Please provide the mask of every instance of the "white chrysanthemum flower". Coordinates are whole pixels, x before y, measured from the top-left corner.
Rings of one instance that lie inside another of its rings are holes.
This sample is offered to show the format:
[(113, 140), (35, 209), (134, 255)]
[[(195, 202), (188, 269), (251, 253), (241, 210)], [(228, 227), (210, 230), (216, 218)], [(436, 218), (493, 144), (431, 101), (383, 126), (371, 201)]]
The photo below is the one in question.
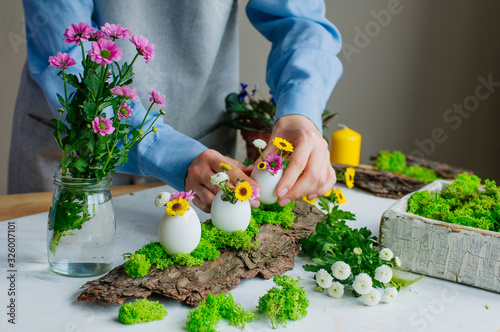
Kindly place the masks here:
[(389, 303), (393, 301), (397, 298), (398, 292), (396, 288), (394, 287), (389, 287), (385, 289), (382, 296), (382, 302)]
[(363, 295), (369, 293), (372, 289), (373, 282), (371, 278), (368, 274), (364, 273), (362, 273), (356, 276), (352, 286), (353, 286), (353, 288), (358, 294)]
[(162, 192), (158, 194), (155, 199), (155, 206), (157, 207), (161, 207), (166, 205), (170, 199), (171, 194), (168, 192)]
[(328, 295), (334, 298), (340, 298), (343, 296), (344, 292), (344, 285), (337, 281), (336, 281), (332, 283), (332, 284), (328, 289)]
[(317, 284), (321, 287), (325, 289), (329, 288), (332, 284), (333, 278), (326, 270), (322, 269), (320, 269), (316, 274), (315, 276)]
[(376, 268), (375, 273), (374, 279), (380, 282), (385, 283), (389, 283), (392, 278), (393, 272), (392, 274), (392, 269), (387, 265), (383, 265)]
[(358, 247), (357, 247), (353, 249), (354, 254), (359, 255), (363, 254), (362, 253), (362, 249)]
[(380, 251), (379, 256), (380, 259), (386, 261), (390, 261), (393, 257), (393, 253), (389, 248), (385, 248)]
[(266, 148), (267, 144), (264, 140), (260, 139), (256, 139), (253, 141), (253, 145), (257, 148), (262, 150)]
[(229, 180), (229, 176), (224, 172), (220, 172), (215, 174), (210, 178), (210, 182), (215, 185), (218, 185), (223, 182)]
[(338, 261), (333, 264), (331, 268), (333, 276), (337, 279), (339, 280), (343, 280), (347, 279), (350, 275), (351, 274), (351, 270), (350, 266), (346, 263), (341, 261)]
[(371, 288), (373, 289), (372, 290), (366, 294), (362, 295), (361, 298), (362, 302), (366, 305), (371, 306), (376, 305), (380, 302), (381, 296), (380, 292), (376, 289)]
[(395, 260), (396, 266), (399, 267), (401, 266), (401, 261), (399, 257), (397, 256), (396, 255)]

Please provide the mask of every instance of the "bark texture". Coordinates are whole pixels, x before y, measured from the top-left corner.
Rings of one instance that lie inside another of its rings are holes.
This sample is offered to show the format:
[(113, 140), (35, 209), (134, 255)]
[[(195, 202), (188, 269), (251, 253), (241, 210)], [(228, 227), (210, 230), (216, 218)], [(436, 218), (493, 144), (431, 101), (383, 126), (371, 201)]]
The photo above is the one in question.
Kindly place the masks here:
[[(376, 196), (392, 198), (400, 198), (425, 186), (424, 182), (393, 172), (376, 169), (369, 165), (360, 165), (360, 167), (353, 167), (355, 170), (355, 187), (360, 188), (369, 192)], [(473, 174), (471, 171), (466, 170), (443, 163), (414, 157), (410, 156), (406, 156), (408, 165), (416, 165), (432, 169), (437, 173), (438, 177), (445, 179), (453, 179), (459, 174), (465, 172)], [(346, 168), (351, 166), (332, 163), (332, 166), (338, 171), (344, 172)], [(375, 160), (378, 155), (374, 155), (369, 158)]]
[(250, 252), (230, 250), (221, 251), (221, 255), (216, 261), (205, 261), (203, 265), (189, 267), (185, 266), (173, 265), (162, 271), (152, 267), (145, 277), (134, 279), (125, 274), (123, 265), (117, 267), (101, 278), (86, 283), (82, 288), (86, 288), (78, 297), (78, 301), (96, 301), (121, 304), (129, 297), (140, 297), (145, 298), (154, 293), (163, 295), (191, 305), (196, 305), (204, 299), (208, 293), (215, 294), (229, 291), (237, 287), (242, 279), (251, 279), (258, 275), (267, 279), (281, 274), (294, 267), (294, 260), (300, 249), (300, 239), (312, 234), (317, 223), (325, 218), (324, 214), (314, 207), (301, 200), (296, 202), (294, 210), (296, 217), (294, 225), (287, 230), (279, 226), (267, 224), (262, 225), (256, 237), (259, 242), (259, 248)]

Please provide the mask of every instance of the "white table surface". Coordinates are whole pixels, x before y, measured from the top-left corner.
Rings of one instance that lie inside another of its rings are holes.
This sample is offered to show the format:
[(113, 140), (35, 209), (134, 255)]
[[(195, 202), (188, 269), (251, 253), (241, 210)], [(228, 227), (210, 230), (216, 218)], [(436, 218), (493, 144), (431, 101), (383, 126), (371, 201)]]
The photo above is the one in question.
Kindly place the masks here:
[[(117, 320), (119, 305), (85, 302), (80, 302), (76, 300), (81, 291), (80, 287), (89, 279), (64, 277), (51, 272), (48, 266), (46, 252), (46, 236), (47, 212), (14, 220), (16, 229), (16, 314), (15, 325), (8, 323), (9, 287), (7, 257), (7, 233), (8, 221), (0, 222), (0, 267), (3, 272), (0, 279), (0, 331), (63, 331), (67, 332), (90, 331), (187, 331), (185, 327), (189, 307), (174, 300), (157, 296), (149, 297), (165, 305), (169, 315), (160, 321), (130, 325), (123, 325)], [(315, 284), (313, 274), (303, 270), (302, 265), (311, 262), (301, 253), (296, 259), (295, 268), (285, 274), (304, 277), (302, 284), (307, 292), (310, 303), (307, 316), (301, 320), (289, 323), (285, 331), (489, 331), (500, 331), (500, 294), (456, 283), (428, 277), (402, 291), (395, 302), (369, 307), (349, 294), (338, 300), (314, 291)], [(154, 207), (154, 197), (161, 191), (166, 191), (168, 187), (159, 187), (128, 195), (113, 198), (117, 221), (117, 244), (115, 250), (115, 266), (122, 264), (121, 254), (134, 251), (150, 241), (156, 241), (158, 226), (165, 209)], [(356, 214), (357, 220), (349, 223), (353, 227), (367, 226), (377, 236), (381, 215), (395, 200), (376, 197), (358, 190), (342, 187), (348, 202), (341, 207)], [(258, 298), (274, 285), (272, 280), (255, 279), (245, 280), (232, 292), (234, 298), (247, 309), (255, 308), (258, 303)], [(257, 320), (247, 325), (245, 331), (272, 331), (270, 321), (260, 315)], [(219, 326), (219, 331), (238, 331), (235, 327), (229, 326), (223, 319)], [(200, 219), (204, 220), (209, 216), (200, 212)]]

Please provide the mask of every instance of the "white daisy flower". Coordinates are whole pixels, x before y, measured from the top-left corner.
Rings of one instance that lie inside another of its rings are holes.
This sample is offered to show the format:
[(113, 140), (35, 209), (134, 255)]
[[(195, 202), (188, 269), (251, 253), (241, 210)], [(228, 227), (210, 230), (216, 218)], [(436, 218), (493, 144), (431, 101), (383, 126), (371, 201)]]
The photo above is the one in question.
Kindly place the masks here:
[(380, 292), (376, 289), (372, 289), (371, 291), (366, 294), (362, 295), (361, 298), (362, 302), (366, 305), (371, 306), (376, 305), (380, 302), (381, 296)]
[(392, 274), (392, 269), (387, 265), (383, 265), (376, 268), (375, 273), (374, 279), (380, 282), (385, 283), (389, 283), (392, 278), (393, 272)]
[(262, 150), (266, 148), (267, 144), (264, 140), (260, 139), (256, 139), (253, 141), (253, 145), (257, 148)]
[(395, 258), (396, 266), (399, 267), (401, 266), (401, 261), (399, 257), (397, 255)]
[(343, 280), (347, 279), (350, 275), (351, 274), (351, 270), (350, 266), (346, 263), (341, 261), (338, 261), (333, 264), (331, 268), (333, 276), (339, 280)]
[(343, 296), (344, 292), (344, 285), (337, 281), (336, 281), (332, 283), (332, 284), (328, 289), (328, 295), (334, 298), (340, 298)]
[(218, 185), (223, 182), (229, 180), (229, 176), (224, 172), (220, 172), (215, 174), (210, 178), (210, 182), (215, 185)]
[(354, 254), (359, 255), (363, 254), (362, 253), (362, 249), (358, 247), (357, 247), (353, 249)]
[(358, 294), (363, 295), (369, 293), (372, 289), (373, 282), (371, 278), (368, 274), (364, 273), (362, 273), (356, 276), (352, 286), (353, 286), (353, 288)]
[(325, 289), (329, 288), (332, 284), (333, 278), (326, 270), (322, 269), (320, 269), (316, 274), (315, 276), (317, 284), (324, 289)]
[(155, 206), (157, 207), (161, 207), (166, 205), (170, 199), (171, 194), (168, 192), (162, 192), (158, 194), (155, 199)]
[(386, 261), (390, 261), (393, 257), (393, 252), (388, 248), (383, 248), (379, 253), (379, 258), (382, 260)]
[(396, 288), (394, 287), (389, 287), (385, 289), (382, 296), (382, 302), (389, 303), (393, 301), (397, 298), (398, 292)]

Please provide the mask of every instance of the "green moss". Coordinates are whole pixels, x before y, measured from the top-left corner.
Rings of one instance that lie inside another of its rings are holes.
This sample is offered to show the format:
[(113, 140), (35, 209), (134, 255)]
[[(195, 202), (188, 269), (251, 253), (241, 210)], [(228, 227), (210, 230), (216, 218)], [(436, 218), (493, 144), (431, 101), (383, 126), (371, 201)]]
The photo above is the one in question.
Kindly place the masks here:
[[(184, 254), (168, 255), (159, 242), (151, 242), (136, 251), (131, 257), (138, 256), (142, 258), (127, 261), (125, 264), (125, 270), (128, 275), (135, 278), (146, 275), (151, 265), (155, 265), (157, 269), (164, 270), (171, 265), (175, 264), (191, 266), (196, 265), (202, 265), (205, 260), (215, 261), (220, 255), (220, 249), (227, 249), (251, 251), (256, 248), (258, 244), (255, 238), (259, 231), (259, 226), (265, 223), (277, 224), (289, 229), (295, 219), (295, 215), (292, 210), (296, 203), (293, 202), (282, 208), (278, 204), (272, 205), (264, 205), (259, 209), (252, 209), (252, 216), (249, 225), (245, 231), (237, 231), (229, 233), (219, 229), (213, 226), (210, 220), (201, 224), (202, 231), (200, 242), (195, 250), (189, 254)], [(150, 263), (146, 270), (146, 262)]]
[(390, 171), (405, 175), (423, 182), (428, 183), (438, 179), (437, 175), (435, 171), (431, 169), (425, 168), (415, 165), (408, 166), (407, 164), (405, 155), (399, 151), (393, 151), (392, 153), (388, 151), (380, 151), (378, 156), (375, 162), (375, 168), (383, 170)]
[(144, 254), (135, 254), (130, 256), (129, 260), (124, 264), (124, 268), (126, 273), (133, 278), (137, 278), (145, 276), (148, 272), (151, 265), (151, 263)]
[(261, 208), (252, 210), (252, 216), (255, 220), (256, 224), (260, 226), (265, 223), (279, 225), (287, 229), (291, 227), (295, 218), (295, 213), (294, 215), (293, 209), (295, 205), (295, 202), (292, 202), (282, 208), (278, 203), (269, 205), (261, 204)]
[(188, 322), (185, 324), (188, 331), (196, 332), (209, 331), (217, 331), (216, 329), (221, 319), (223, 318), (229, 321), (230, 325), (236, 326), (241, 329), (245, 329), (246, 322), (250, 322), (255, 318), (255, 314), (251, 311), (247, 311), (237, 302), (233, 298), (231, 294), (221, 293), (217, 295), (208, 294), (206, 299), (201, 302), (197, 308), (189, 311), (188, 316)]
[(466, 173), (462, 173), (456, 177), (455, 181), (439, 193), (431, 193), (423, 191), (414, 193), (410, 198), (408, 204), (408, 212), (428, 218), (487, 230), (500, 231), (500, 188), (496, 186), (495, 181), (485, 180), (484, 190), (480, 189), (481, 179), (474, 175), (470, 175)]
[(306, 296), (306, 293), (299, 283), (302, 279), (298, 277), (295, 279), (289, 276), (282, 275), (272, 278), (276, 285), (282, 288), (275, 287), (271, 288), (266, 294), (259, 299), (259, 303), (257, 308), (259, 313), (264, 314), (271, 320), (272, 326), (273, 328), (277, 328), (279, 323), (286, 326), (288, 320), (297, 320), (306, 316), (309, 303), (309, 301)]
[(121, 306), (119, 310), (119, 319), (122, 323), (127, 324), (133, 324), (142, 322), (146, 322), (156, 320), (160, 320), (167, 316), (167, 311), (164, 306), (157, 301), (150, 301), (146, 299), (139, 299), (134, 302), (127, 303)]

